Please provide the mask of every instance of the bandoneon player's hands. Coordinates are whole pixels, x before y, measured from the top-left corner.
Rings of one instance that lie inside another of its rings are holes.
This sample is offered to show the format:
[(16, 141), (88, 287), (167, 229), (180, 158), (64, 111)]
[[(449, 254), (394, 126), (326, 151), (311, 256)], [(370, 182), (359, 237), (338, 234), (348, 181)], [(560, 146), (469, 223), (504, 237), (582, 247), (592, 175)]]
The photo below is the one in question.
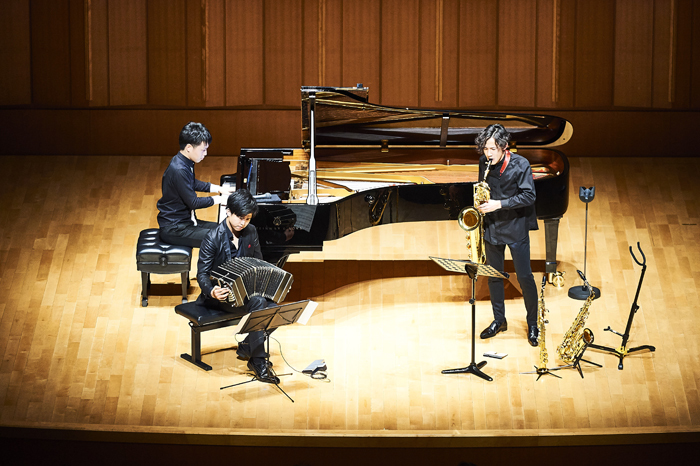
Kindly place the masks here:
[(230, 291), (226, 288), (221, 287), (217, 285), (213, 288), (211, 293), (212, 297), (220, 301), (224, 301), (228, 296)]

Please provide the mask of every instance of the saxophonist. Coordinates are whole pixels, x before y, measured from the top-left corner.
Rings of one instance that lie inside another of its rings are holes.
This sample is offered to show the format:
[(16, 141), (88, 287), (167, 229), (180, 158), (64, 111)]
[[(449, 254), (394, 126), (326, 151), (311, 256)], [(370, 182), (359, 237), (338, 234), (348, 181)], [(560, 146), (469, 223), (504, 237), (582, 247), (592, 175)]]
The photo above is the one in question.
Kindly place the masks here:
[[(490, 200), (476, 207), (484, 216), (484, 237), (486, 262), (497, 270), (504, 270), (505, 246), (509, 248), (517, 277), (523, 293), (528, 330), (527, 339), (531, 346), (538, 346), (538, 334), (537, 319), (538, 299), (537, 290), (530, 264), (530, 246), (529, 231), (538, 229), (534, 204), (536, 196), (533, 178), (530, 165), (527, 159), (507, 150), (511, 135), (501, 124), (493, 124), (484, 129), (476, 138), (477, 149), (482, 155), (479, 161), (479, 178), (481, 182), (487, 163), (487, 159), (491, 160), (491, 169), (486, 180), (490, 188)], [(488, 282), (494, 318), (493, 322), (479, 334), (482, 339), (491, 338), (508, 329), (505, 313), (505, 296), (503, 279), (489, 277)]]

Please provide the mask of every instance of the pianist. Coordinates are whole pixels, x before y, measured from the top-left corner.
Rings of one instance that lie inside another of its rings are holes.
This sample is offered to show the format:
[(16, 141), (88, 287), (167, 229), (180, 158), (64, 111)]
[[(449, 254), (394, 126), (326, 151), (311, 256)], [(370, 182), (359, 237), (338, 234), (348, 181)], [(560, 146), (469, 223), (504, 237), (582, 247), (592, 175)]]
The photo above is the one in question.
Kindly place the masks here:
[[(534, 205), (536, 197), (533, 178), (529, 162), (523, 157), (511, 152), (507, 149), (510, 135), (504, 127), (498, 124), (492, 124), (480, 133), (476, 140), (478, 150), (482, 155), (479, 162), (479, 175), (481, 180), (484, 174), (487, 158), (493, 162), (486, 182), (490, 186), (491, 199), (477, 208), (484, 214), (484, 238), (486, 258), (487, 263), (500, 271), (504, 271), (504, 256), (506, 244), (510, 251), (518, 281), (522, 290), (526, 311), (526, 320), (528, 327), (528, 341), (533, 347), (538, 345), (537, 311), (538, 303), (537, 289), (531, 269), (529, 231), (538, 229)], [(504, 301), (505, 297), (503, 279), (489, 277), (488, 282), (494, 316), (494, 320), (480, 335), (482, 339), (490, 338), (507, 329)]]
[[(254, 257), (263, 260), (257, 229), (249, 223), (258, 210), (257, 202), (247, 189), (239, 189), (227, 198), (227, 218), (207, 234), (201, 245), (197, 267), (197, 278), (201, 291), (197, 301), (201, 305), (241, 315), (257, 310), (265, 308), (274, 303), (266, 298), (259, 296), (252, 297), (243, 307), (234, 307), (226, 301), (230, 289), (212, 284), (210, 271), (235, 257)], [(263, 331), (251, 332), (238, 346), (237, 352), (239, 359), (248, 360), (248, 368), (254, 372), (258, 380), (268, 383), (280, 383), (271, 367), (267, 366), (264, 344), (265, 338)]]
[[(204, 237), (218, 225), (214, 222), (205, 221), (196, 219), (195, 210), (208, 207), (217, 204), (225, 204), (230, 190), (211, 183), (197, 180), (194, 173), (194, 166), (205, 158), (212, 139), (210, 134), (206, 127), (200, 123), (190, 122), (184, 126), (179, 135), (179, 142), (180, 150), (172, 159), (162, 178), (162, 198), (156, 203), (159, 211), (158, 218), (161, 240), (171, 244), (199, 247)], [(220, 193), (222, 195), (197, 197), (196, 192)]]

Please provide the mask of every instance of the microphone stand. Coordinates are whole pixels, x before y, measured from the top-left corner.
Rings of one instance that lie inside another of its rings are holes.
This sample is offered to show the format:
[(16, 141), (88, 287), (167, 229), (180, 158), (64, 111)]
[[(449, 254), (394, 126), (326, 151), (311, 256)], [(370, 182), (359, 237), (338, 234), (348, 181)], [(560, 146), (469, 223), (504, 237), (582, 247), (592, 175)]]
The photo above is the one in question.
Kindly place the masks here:
[[(587, 188), (581, 186), (579, 192), (579, 198), (586, 204), (585, 227), (584, 254), (584, 276), (586, 276), (587, 244), (588, 207), (588, 204), (594, 199), (595, 193), (595, 187)], [(573, 299), (582, 300), (588, 299), (590, 293), (584, 282), (583, 286), (574, 286), (569, 289), (568, 296)], [(591, 287), (594, 294), (594, 299), (599, 298), (601, 294), (599, 289), (595, 287)]]

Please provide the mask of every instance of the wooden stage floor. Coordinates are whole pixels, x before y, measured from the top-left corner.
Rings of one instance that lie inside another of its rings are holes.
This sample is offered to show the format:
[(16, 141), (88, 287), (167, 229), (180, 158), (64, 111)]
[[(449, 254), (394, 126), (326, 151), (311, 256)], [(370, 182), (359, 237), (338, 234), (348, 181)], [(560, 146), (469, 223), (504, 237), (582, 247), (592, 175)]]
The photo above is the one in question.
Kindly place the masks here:
[[(273, 386), (255, 383), (220, 391), (221, 386), (247, 380), (245, 363), (236, 359), (231, 328), (203, 333), (203, 359), (214, 368), (208, 373), (179, 358), (189, 350), (190, 334), (186, 320), (172, 311), (179, 302), (179, 276), (152, 275), (154, 284), (148, 307), (140, 307), (140, 276), (135, 267), (135, 244), (140, 230), (157, 225), (155, 204), (160, 195), (160, 179), (170, 157), (114, 157), (4, 156), (0, 179), (0, 427), (3, 437), (50, 430), (55, 438), (89, 439), (187, 444), (353, 447), (476, 447), (697, 442), (700, 429), (700, 317), (698, 301), (700, 286), (700, 160), (692, 158), (571, 159), (570, 204), (559, 229), (558, 268), (566, 272), (565, 288), (546, 287), (546, 304), (550, 311), (546, 337), (550, 367), (560, 364), (554, 351), (583, 304), (567, 297), (567, 288), (579, 283), (575, 269), (583, 267), (585, 205), (578, 198), (578, 187), (596, 185), (596, 198), (589, 206), (587, 276), (603, 295), (592, 304), (586, 326), (595, 332), (596, 343), (617, 347), (621, 338), (602, 330), (609, 325), (623, 333), (640, 274), (627, 249), (639, 241), (649, 262), (629, 345), (652, 344), (657, 350), (627, 357), (620, 371), (615, 356), (588, 350), (586, 357), (604, 367), (583, 364), (584, 379), (573, 369), (558, 371), (561, 378), (520, 375), (538, 362), (538, 349), (528, 346), (522, 298), (514, 275), (507, 285), (508, 331), (489, 341), (476, 340), (477, 361), (488, 359), (484, 371), (495, 379), (490, 383), (470, 375), (441, 375), (440, 370), (470, 363), (471, 327), (466, 277), (442, 272), (427, 256), (464, 258), (464, 234), (455, 222), (388, 225), (360, 232), (327, 244), (323, 252), (292, 256), (287, 266), (296, 279), (288, 300), (311, 298), (320, 304), (308, 325), (282, 328), (273, 334), (272, 359), (278, 373), (290, 373), (280, 354), (298, 371), (319, 357), (327, 362), (329, 380), (313, 380), (299, 373), (282, 378), (282, 387), (296, 401), (292, 403)], [(235, 158), (209, 156), (197, 169), (198, 178), (218, 182), (219, 174), (235, 172)], [(486, 279), (477, 283), (477, 334), (492, 320)], [(533, 267), (538, 286), (544, 271), (544, 231), (542, 227), (531, 235)], [(501, 360), (483, 358), (486, 350), (509, 354)], [(199, 294), (193, 264), (190, 300)], [(217, 214), (211, 209), (200, 218), (214, 220)]]

